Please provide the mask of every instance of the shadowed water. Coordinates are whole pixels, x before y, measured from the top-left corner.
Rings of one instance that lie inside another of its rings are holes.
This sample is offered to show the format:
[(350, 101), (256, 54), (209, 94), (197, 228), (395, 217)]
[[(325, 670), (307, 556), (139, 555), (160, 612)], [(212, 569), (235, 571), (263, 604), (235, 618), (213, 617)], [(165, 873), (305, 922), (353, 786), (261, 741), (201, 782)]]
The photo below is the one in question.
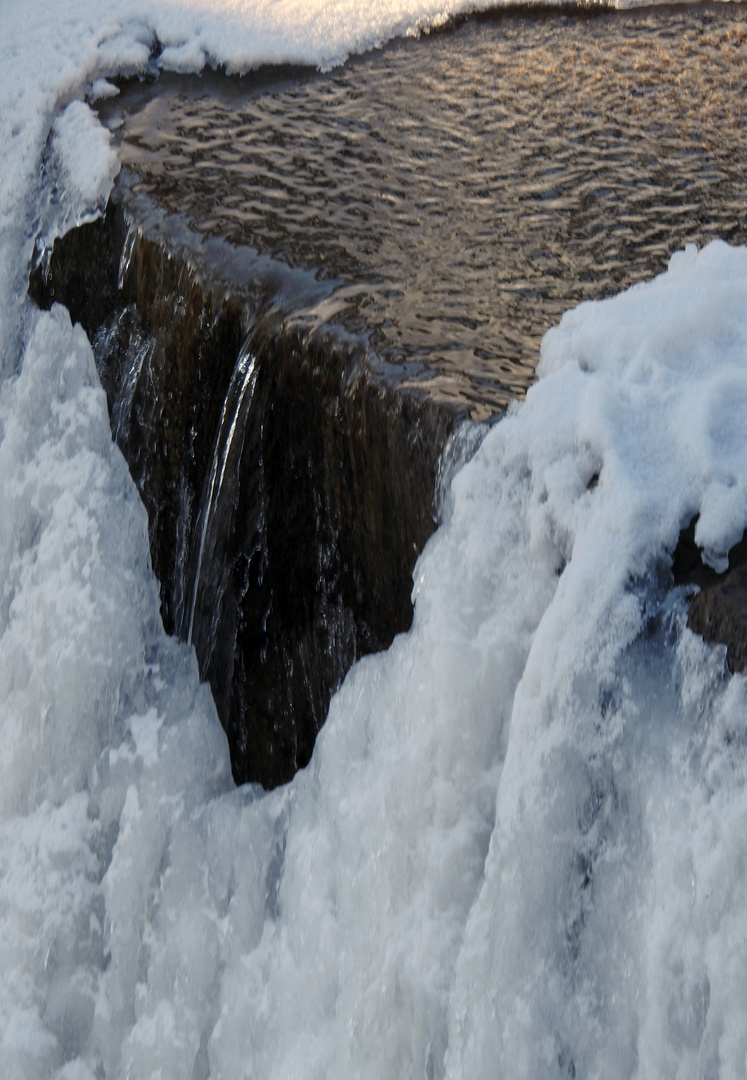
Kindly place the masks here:
[(673, 249), (719, 236), (734, 242), (747, 241), (747, 19), (741, 5), (647, 11), (499, 16), (468, 22), (426, 44), (404, 40), (322, 76), (303, 73), (274, 84), (255, 79), (164, 79), (158, 87), (131, 86), (104, 111), (119, 128), (123, 164), (137, 173), (136, 191), (149, 194), (164, 210), (183, 214), (200, 234), (223, 237), (340, 282), (349, 326), (371, 332), (370, 343), (385, 362), (406, 363), (406, 378), (428, 379), (434, 395), (467, 399), (475, 416), (485, 416), (530, 385), (542, 335), (567, 307), (585, 298), (598, 298), (663, 270)]

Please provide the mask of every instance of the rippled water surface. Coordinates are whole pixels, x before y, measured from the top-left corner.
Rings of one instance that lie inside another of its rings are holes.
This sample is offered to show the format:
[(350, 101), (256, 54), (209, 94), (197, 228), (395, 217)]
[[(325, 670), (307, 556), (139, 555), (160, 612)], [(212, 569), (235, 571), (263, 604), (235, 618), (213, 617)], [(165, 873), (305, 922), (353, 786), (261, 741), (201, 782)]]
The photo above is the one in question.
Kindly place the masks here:
[(747, 243), (747, 15), (742, 4), (713, 7), (596, 14), (513, 14), (472, 21), (422, 40), (400, 42), (324, 75), (299, 74), (269, 79), (166, 79), (154, 87), (130, 86), (106, 113), (122, 138), (122, 162), (138, 175), (136, 188), (187, 218), (197, 231), (247, 245), (340, 282), (350, 326), (369, 329), (371, 345), (385, 361), (406, 362), (407, 378), (429, 379), (432, 392), (469, 401), (474, 416), (484, 416), (527, 388), (532, 379), (542, 335), (566, 308), (585, 298), (598, 298), (664, 269), (673, 249), (717, 237)]

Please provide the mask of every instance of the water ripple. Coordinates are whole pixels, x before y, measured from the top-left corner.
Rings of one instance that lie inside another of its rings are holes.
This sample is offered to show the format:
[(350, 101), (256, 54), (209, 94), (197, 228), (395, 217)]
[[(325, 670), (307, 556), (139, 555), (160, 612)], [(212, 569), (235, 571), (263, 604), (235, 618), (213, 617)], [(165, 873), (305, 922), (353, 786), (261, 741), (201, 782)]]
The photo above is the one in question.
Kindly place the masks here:
[(747, 242), (747, 18), (739, 6), (578, 14), (508, 15), (472, 21), (423, 42), (402, 41), (327, 74), (249, 88), (239, 79), (165, 80), (155, 89), (130, 88), (113, 107), (121, 117), (122, 161), (139, 175), (139, 187), (170, 210), (187, 216), (195, 229), (355, 284), (353, 314), (385, 361), (417, 359), (434, 392), (468, 401), (475, 415), (484, 415), (526, 389), (532, 380), (541, 336), (567, 307), (585, 298), (598, 298), (664, 269), (672, 249), (720, 236), (735, 242)]

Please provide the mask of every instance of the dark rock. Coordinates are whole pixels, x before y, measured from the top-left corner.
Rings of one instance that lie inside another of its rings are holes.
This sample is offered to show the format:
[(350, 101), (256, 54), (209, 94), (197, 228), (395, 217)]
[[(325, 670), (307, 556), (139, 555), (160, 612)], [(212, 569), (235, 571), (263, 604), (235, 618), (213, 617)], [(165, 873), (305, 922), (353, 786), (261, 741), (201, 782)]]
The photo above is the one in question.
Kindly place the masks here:
[(209, 280), (184, 258), (133, 228), (115, 197), (103, 221), (80, 227), (55, 244), (46, 279), (39, 268), (31, 276), (30, 293), (42, 307), (60, 300), (90, 336), (110, 410), (112, 428), (148, 510), (152, 562), (160, 583), (164, 627), (194, 643), (202, 676), (209, 681), (229, 740), (234, 777), (271, 787), (289, 780), (309, 759), (332, 695), (356, 657), (385, 647), (411, 624), (412, 569), (435, 524), (432, 504), (440, 449), (465, 412), (430, 400), (424, 392), (397, 388), (377, 371), (362, 342), (323, 325), (312, 328), (287, 309), (288, 283), (267, 269), (235, 287)]
[(722, 581), (702, 588), (692, 601), (688, 617), (688, 626), (707, 641), (722, 643), (727, 646), (727, 663), (731, 672), (747, 672), (747, 567), (742, 566), (726, 572)]
[(743, 535), (742, 540), (729, 551), (729, 568), (721, 574), (704, 564), (694, 538), (697, 515), (682, 532), (673, 556), (673, 574), (676, 585), (689, 584), (699, 585), (700, 589), (691, 600), (687, 621), (689, 628), (703, 637), (707, 642), (724, 644), (727, 648), (727, 664), (731, 672), (747, 672), (747, 532)]

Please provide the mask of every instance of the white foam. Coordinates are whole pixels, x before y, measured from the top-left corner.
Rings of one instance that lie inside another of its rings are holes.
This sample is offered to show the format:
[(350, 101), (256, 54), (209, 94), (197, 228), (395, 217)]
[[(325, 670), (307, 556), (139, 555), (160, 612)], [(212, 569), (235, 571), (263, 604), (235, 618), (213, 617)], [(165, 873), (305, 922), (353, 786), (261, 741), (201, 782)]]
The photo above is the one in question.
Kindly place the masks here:
[(225, 740), (189, 649), (162, 635), (142, 505), (111, 436), (89, 344), (62, 309), (37, 313), (25, 298), (25, 270), (45, 212), (52, 231), (65, 213), (42, 188), (42, 161), (54, 161), (77, 219), (100, 209), (116, 168), (105, 137), (80, 99), (106, 91), (97, 79), (148, 65), (158, 37), (162, 61), (178, 68), (222, 61), (234, 68), (280, 58), (328, 65), (348, 53), (437, 21), (442, 7), (410, 3), (133, 3), (32, 2), (3, 8), (4, 65), (0, 83), (0, 347), (0, 1004), (0, 1075), (16, 1079), (310, 1077), (743, 1076), (747, 1051), (747, 864), (745, 680), (726, 676), (722, 649), (708, 648), (685, 628), (683, 598), (662, 584), (679, 529), (699, 511), (697, 537), (716, 566), (747, 523), (747, 251), (716, 244), (674, 255), (668, 273), (615, 299), (572, 311), (544, 340), (540, 384), (491, 433), (451, 486), (443, 522), (417, 566), (414, 629), (353, 669), (335, 698), (309, 768), (282, 792), (231, 789)]

